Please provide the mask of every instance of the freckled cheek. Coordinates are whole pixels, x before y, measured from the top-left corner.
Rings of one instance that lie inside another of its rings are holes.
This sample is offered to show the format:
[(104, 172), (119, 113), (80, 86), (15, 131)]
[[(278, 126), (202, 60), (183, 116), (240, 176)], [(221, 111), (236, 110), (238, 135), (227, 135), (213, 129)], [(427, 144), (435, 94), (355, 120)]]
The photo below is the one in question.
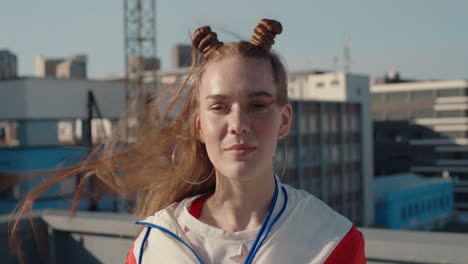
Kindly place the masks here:
[(207, 147), (212, 149), (220, 147), (221, 142), (223, 137), (226, 135), (227, 131), (226, 124), (221, 120), (214, 118), (210, 118), (206, 116), (202, 119), (201, 124), (201, 128), (203, 132), (205, 143)]
[(252, 120), (252, 126), (253, 126), (258, 130), (263, 131), (263, 133), (269, 133), (273, 134), (277, 133), (277, 131), (279, 126), (279, 122), (277, 116), (272, 112), (263, 115), (255, 116)]
[(255, 121), (255, 126), (254, 124), (253, 129), (255, 132), (256, 136), (259, 140), (268, 141), (272, 141), (276, 140), (278, 129), (277, 125), (273, 122), (271, 122), (271, 120), (266, 119), (263, 119)]

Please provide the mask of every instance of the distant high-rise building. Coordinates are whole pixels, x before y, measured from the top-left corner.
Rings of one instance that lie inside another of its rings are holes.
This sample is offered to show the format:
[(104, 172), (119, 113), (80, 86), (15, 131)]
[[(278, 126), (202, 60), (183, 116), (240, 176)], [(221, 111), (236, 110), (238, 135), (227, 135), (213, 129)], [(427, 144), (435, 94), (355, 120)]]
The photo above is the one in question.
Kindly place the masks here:
[(59, 63), (56, 67), (56, 78), (61, 79), (87, 79), (87, 56), (83, 55), (76, 55), (78, 56), (73, 56)]
[(375, 154), (375, 175), (409, 172), (435, 177), (450, 176), (455, 179), (455, 208), (468, 210), (468, 80), (451, 80), (449, 81), (416, 81), (399, 83), (394, 81), (375, 84), (371, 87)]
[[(370, 105), (369, 76), (338, 72), (292, 72), (288, 85), (288, 93), (290, 102), (293, 108), (294, 118), (292, 128), (287, 138), (287, 151), (286, 172), (283, 180), (287, 183), (308, 191), (323, 200), (333, 208), (350, 219), (355, 223), (366, 226), (373, 223), (373, 174), (372, 123)], [(281, 175), (281, 160), (285, 160), (283, 145), (279, 142), (276, 158), (277, 174)]]
[(13, 53), (10, 51), (6, 49), (0, 49), (0, 80), (8, 79), (17, 78), (17, 56)]
[(190, 67), (191, 63), (191, 52), (192, 48), (190, 45), (182, 44), (177, 44), (172, 47), (172, 69), (174, 69), (186, 67)]
[(60, 58), (53, 59), (42, 57), (44, 56), (36, 56), (35, 60), (35, 64), (36, 76), (40, 78), (55, 78), (56, 76), (56, 68), (58, 64), (65, 60), (66, 59)]
[(76, 55), (68, 58), (46, 58), (42, 56), (38, 56), (35, 58), (36, 66), (36, 76), (42, 78), (72, 79), (87, 79), (87, 55)]
[[(144, 58), (143, 63), (143, 65), (144, 71), (148, 71), (159, 70), (160, 68), (160, 59), (158, 58)], [(129, 57), (128, 60), (128, 67), (132, 67), (131, 68), (130, 72), (135, 72), (137, 71), (135, 67), (141, 67), (138, 65), (140, 65), (137, 57)]]

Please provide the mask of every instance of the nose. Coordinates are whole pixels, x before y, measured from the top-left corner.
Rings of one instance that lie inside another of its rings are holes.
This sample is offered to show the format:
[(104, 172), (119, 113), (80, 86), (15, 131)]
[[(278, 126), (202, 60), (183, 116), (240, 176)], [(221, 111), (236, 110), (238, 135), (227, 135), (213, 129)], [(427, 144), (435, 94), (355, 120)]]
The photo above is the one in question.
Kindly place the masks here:
[(233, 107), (229, 115), (229, 125), (228, 127), (229, 133), (234, 134), (241, 134), (250, 132), (250, 122), (248, 114), (243, 111), (238, 107)]

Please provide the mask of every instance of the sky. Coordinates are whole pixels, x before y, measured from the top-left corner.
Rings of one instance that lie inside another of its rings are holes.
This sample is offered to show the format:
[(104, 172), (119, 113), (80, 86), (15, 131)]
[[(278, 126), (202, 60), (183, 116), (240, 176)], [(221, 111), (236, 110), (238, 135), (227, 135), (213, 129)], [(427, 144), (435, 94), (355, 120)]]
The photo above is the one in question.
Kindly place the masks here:
[[(417, 79), (468, 79), (468, 0), (395, 0), (391, 1), (371, 0), (352, 1), (276, 0), (199, 0), (195, 1), (169, 0), (156, 0), (157, 56), (161, 58), (163, 70), (170, 69), (171, 46), (177, 43), (190, 43), (190, 33), (200, 26), (209, 25), (218, 33), (220, 41), (239, 41), (238, 35), (247, 41), (260, 18), (271, 18), (282, 21), (284, 32), (277, 37), (273, 48), (282, 56), (289, 70), (334, 70), (334, 57), (338, 57), (338, 70), (344, 69), (343, 53), (345, 36), (350, 36), (352, 43), (350, 52), (352, 59), (351, 72), (370, 75), (373, 79), (389, 71), (399, 71), (402, 77)], [(6, 48), (18, 55), (18, 69), (21, 76), (34, 75), (34, 56), (41, 55), (48, 57), (65, 57), (75, 54), (83, 53), (88, 55), (88, 76), (94, 78), (124, 74), (123, 0), (44, 0), (38, 1), (16, 0), (3, 2), (0, 6), (0, 48)]]

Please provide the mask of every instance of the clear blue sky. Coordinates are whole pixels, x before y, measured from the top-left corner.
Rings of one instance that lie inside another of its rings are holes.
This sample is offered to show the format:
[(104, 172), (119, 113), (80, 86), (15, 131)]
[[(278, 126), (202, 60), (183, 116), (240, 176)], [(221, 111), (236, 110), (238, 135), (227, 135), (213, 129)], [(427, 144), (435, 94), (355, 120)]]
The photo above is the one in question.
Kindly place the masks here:
[[(201, 0), (193, 1), (159, 0), (157, 4), (157, 54), (162, 58), (163, 70), (170, 67), (170, 48), (173, 44), (189, 42), (189, 32), (207, 23), (220, 33), (220, 39), (227, 41), (236, 39), (226, 33), (231, 31), (249, 40), (252, 31), (258, 20), (264, 17), (279, 19), (283, 23), (284, 33), (278, 37), (274, 48), (284, 57), (290, 70), (323, 69), (332, 69), (334, 55), (342, 58), (344, 37), (349, 34), (352, 39), (351, 55), (354, 59), (351, 71), (378, 76), (389, 70), (399, 70), (403, 76), (422, 79), (468, 79), (468, 0), (398, 0), (390, 1), (368, 0), (357, 1), (269, 0)], [(113, 74), (122, 74), (124, 70), (123, 29), (123, 0), (50, 0), (34, 1), (16, 0), (3, 2), (0, 6), (0, 48), (9, 48), (19, 57), (19, 74), (31, 76), (34, 72), (34, 56), (42, 54), (47, 57), (63, 57), (76, 53), (86, 53), (89, 57), (88, 72), (91, 77), (101, 77)]]

